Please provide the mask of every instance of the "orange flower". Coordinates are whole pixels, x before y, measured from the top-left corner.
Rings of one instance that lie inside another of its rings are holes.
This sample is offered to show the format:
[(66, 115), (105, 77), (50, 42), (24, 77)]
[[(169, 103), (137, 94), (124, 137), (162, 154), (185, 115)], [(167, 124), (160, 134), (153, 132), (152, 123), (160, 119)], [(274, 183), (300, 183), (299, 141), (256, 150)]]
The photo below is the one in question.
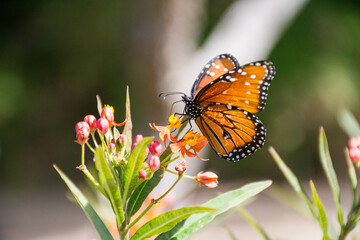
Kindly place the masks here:
[(105, 105), (102, 110), (100, 116), (102, 118), (104, 118), (108, 120), (109, 122), (109, 126), (110, 128), (115, 125), (120, 127), (126, 123), (127, 119), (126, 119), (121, 123), (116, 123), (114, 119), (114, 108), (112, 106), (106, 105)]
[(149, 124), (151, 128), (155, 130), (160, 132), (159, 135), (160, 139), (164, 142), (165, 148), (166, 146), (166, 141), (169, 136), (170, 141), (175, 142), (177, 142), (177, 138), (176, 140), (171, 134), (171, 131), (169, 131), (173, 128), (177, 129), (181, 126), (181, 122), (179, 118), (174, 116), (174, 114), (172, 114), (168, 119), (170, 124), (166, 126), (158, 126), (153, 123), (154, 124)]
[(218, 177), (215, 173), (211, 172), (207, 171), (209, 172), (201, 172), (197, 174), (196, 179), (198, 182), (199, 183), (209, 188), (214, 188), (218, 186)]
[[(193, 130), (192, 130), (185, 134), (184, 138), (178, 142), (171, 144), (170, 147), (172, 152), (180, 152), (180, 156), (182, 160), (185, 160), (185, 155), (189, 156), (190, 157), (196, 157), (202, 160), (209, 160), (200, 158), (197, 154), (207, 143), (207, 139), (199, 133), (194, 133)], [(188, 150), (186, 147), (188, 144), (190, 147)], [(193, 152), (189, 151), (193, 149)]]

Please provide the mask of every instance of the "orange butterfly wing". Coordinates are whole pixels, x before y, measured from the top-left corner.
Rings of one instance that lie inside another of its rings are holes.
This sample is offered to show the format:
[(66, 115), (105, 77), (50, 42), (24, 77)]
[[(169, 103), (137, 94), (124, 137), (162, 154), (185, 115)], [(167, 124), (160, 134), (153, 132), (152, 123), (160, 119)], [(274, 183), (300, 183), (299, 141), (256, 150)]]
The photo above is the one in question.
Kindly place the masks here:
[(201, 131), (207, 138), (210, 144), (219, 156), (231, 161), (237, 161), (244, 158), (263, 146), (266, 134), (266, 130), (262, 122), (252, 113), (257, 113), (263, 110), (266, 103), (268, 88), (275, 74), (275, 68), (271, 62), (267, 61), (260, 61), (240, 66), (235, 58), (229, 54), (224, 54), (216, 57), (207, 63), (199, 75), (192, 88), (191, 95), (195, 106), (200, 107), (201, 115), (195, 117), (195, 121)]
[(275, 74), (275, 69), (272, 63), (267, 61), (260, 61), (245, 65), (235, 69), (231, 70), (227, 73), (219, 77), (205, 87), (201, 89), (195, 97), (195, 101), (200, 107), (213, 103), (220, 103), (236, 107), (252, 113), (256, 113), (263, 110), (266, 102), (267, 96), (268, 88)]
[(208, 62), (204, 67), (198, 76), (194, 83), (191, 92), (192, 99), (196, 95), (205, 87), (209, 84), (228, 72), (237, 68), (240, 67), (240, 66), (236, 58), (229, 54), (221, 54), (223, 55), (219, 55)]
[(195, 120), (202, 133), (206, 136), (210, 144), (219, 156), (231, 161), (238, 161), (255, 152), (255, 151), (263, 146), (265, 140), (266, 130), (260, 120), (258, 120), (256, 116), (244, 110), (224, 104), (211, 104), (203, 108), (202, 116), (197, 118)]

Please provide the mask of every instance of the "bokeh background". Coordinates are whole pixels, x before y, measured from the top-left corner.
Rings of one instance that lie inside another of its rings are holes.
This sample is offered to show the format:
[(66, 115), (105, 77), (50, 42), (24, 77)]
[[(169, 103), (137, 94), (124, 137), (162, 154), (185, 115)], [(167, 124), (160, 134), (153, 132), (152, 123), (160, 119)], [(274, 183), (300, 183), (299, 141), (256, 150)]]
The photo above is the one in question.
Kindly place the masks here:
[[(347, 137), (336, 122), (340, 109), (349, 108), (357, 117), (359, 113), (360, 66), (360, 2), (356, 0), (296, 0), (290, 1), (250, 0), (149, 1), (145, 0), (133, 1), (52, 1), (5, 1), (0, 4), (0, 221), (0, 239), (19, 239), (22, 235), (36, 240), (50, 231), (61, 233), (59, 229), (45, 230), (38, 226), (45, 222), (73, 227), (65, 218), (75, 219), (65, 211), (58, 210), (56, 216), (33, 210), (45, 206), (62, 208), (53, 203), (59, 198), (65, 198), (66, 188), (52, 167), (54, 162), (76, 182), (81, 182), (84, 178), (76, 168), (80, 161), (80, 148), (75, 142), (74, 125), (88, 113), (97, 113), (95, 95), (99, 94), (104, 102), (115, 107), (116, 119), (123, 120), (126, 85), (130, 88), (134, 134), (155, 135), (147, 123), (166, 124), (171, 104), (177, 97), (165, 101), (157, 97), (159, 93), (165, 91), (181, 91), (189, 93), (193, 80), (206, 62), (216, 55), (226, 51), (238, 58), (241, 64), (265, 58), (273, 61), (278, 71), (270, 88), (266, 109), (259, 116), (269, 131), (265, 148), (236, 164), (226, 162), (208, 150), (210, 160), (202, 167), (217, 172), (223, 183), (240, 181), (270, 179), (282, 181), (282, 177), (266, 149), (273, 145), (301, 179), (323, 179), (323, 175), (318, 158), (317, 139), (319, 126), (324, 126), (328, 138), (335, 167), (341, 178), (346, 172), (343, 150), (347, 143)], [(63, 208), (78, 209), (70, 203)], [(58, 239), (72, 239), (68, 234)], [(239, 15), (243, 17), (241, 22), (235, 21)], [(42, 222), (37, 222), (39, 213)]]

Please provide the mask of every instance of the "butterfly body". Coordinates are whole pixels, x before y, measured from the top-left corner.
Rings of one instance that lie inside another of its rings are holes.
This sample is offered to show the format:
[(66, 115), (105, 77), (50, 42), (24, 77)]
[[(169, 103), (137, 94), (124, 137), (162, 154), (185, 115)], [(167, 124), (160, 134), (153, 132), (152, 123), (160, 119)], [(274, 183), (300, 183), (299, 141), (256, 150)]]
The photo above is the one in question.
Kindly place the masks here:
[(266, 130), (263, 124), (254, 114), (263, 110), (266, 102), (268, 87), (275, 74), (275, 69), (272, 63), (268, 61), (260, 61), (251, 63), (241, 66), (235, 58), (229, 54), (221, 54), (208, 62), (200, 73), (193, 85), (191, 92), (191, 97), (185, 95), (181, 98), (185, 104), (184, 112), (188, 115), (190, 120), (194, 120), (203, 134), (208, 140), (211, 146), (219, 156), (233, 162), (240, 160), (253, 153), (264, 145)]

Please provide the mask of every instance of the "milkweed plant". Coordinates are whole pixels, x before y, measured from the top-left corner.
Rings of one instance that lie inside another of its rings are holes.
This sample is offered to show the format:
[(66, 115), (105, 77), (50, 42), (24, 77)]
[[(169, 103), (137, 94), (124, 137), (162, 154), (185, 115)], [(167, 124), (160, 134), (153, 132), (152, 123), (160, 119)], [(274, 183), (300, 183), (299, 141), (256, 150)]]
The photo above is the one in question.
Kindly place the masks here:
[[(126, 118), (120, 124), (115, 120), (114, 109), (107, 105), (103, 106), (99, 97), (97, 97), (97, 107), (100, 115), (97, 119), (94, 115), (86, 115), (83, 120), (78, 122), (75, 127), (76, 135), (76, 142), (81, 146), (81, 156), (80, 165), (76, 168), (81, 171), (95, 191), (104, 196), (111, 206), (114, 218), (116, 222), (115, 233), (111, 228), (100, 216), (95, 210), (90, 201), (56, 164), (54, 167), (69, 188), (72, 194), (87, 216), (102, 239), (115, 239), (128, 240), (155, 239), (159, 240), (178, 239), (186, 239), (207, 225), (217, 216), (231, 209), (264, 190), (270, 185), (272, 181), (265, 181), (250, 183), (238, 189), (221, 194), (199, 206), (190, 206), (164, 212), (149, 219), (147, 215), (163, 203), (166, 197), (179, 182), (186, 178), (192, 180), (196, 184), (210, 188), (218, 187), (218, 177), (214, 172), (202, 171), (195, 176), (186, 175), (187, 161), (204, 160), (197, 154), (207, 143), (207, 138), (191, 130), (183, 134), (187, 121), (171, 115), (168, 120), (169, 124), (165, 126), (149, 124), (157, 137), (144, 137), (140, 135), (132, 136), (132, 126), (130, 107), (129, 89), (127, 89), (125, 106)], [(177, 178), (170, 187), (157, 196), (153, 192), (154, 188), (162, 181), (167, 181), (163, 174), (175, 174)], [(174, 170), (168, 166), (171, 162), (176, 162)], [(85, 156), (86, 148), (91, 152), (91, 156)], [(96, 169), (96, 171), (88, 171), (89, 165)]]
[[(289, 195), (281, 190), (273, 194), (278, 200), (295, 209), (299, 209), (300, 205), (306, 205), (310, 214), (318, 224), (323, 235), (322, 240), (342, 240), (346, 239), (352, 231), (357, 226), (360, 221), (360, 196), (358, 188), (357, 173), (360, 169), (360, 125), (354, 116), (348, 111), (345, 110), (339, 113), (338, 120), (340, 125), (349, 137), (348, 145), (344, 150), (344, 159), (348, 168), (348, 175), (350, 182), (350, 186), (352, 190), (352, 202), (349, 211), (345, 213), (341, 204), (341, 193), (337, 177), (330, 154), (327, 140), (324, 129), (321, 127), (319, 133), (319, 140), (318, 144), (320, 161), (330, 187), (336, 208), (337, 220), (337, 226), (333, 226), (329, 220), (329, 215), (321, 200), (314, 183), (311, 179), (309, 185), (311, 194), (307, 194), (296, 175), (285, 163), (273, 147), (269, 147), (269, 151), (275, 162), (298, 197), (301, 202), (295, 200), (292, 204), (287, 201)], [(264, 230), (250, 214), (241, 206), (236, 206), (235, 210), (247, 221), (262, 235), (263, 239), (269, 240), (271, 239)], [(358, 236), (353, 239), (360, 239)]]

